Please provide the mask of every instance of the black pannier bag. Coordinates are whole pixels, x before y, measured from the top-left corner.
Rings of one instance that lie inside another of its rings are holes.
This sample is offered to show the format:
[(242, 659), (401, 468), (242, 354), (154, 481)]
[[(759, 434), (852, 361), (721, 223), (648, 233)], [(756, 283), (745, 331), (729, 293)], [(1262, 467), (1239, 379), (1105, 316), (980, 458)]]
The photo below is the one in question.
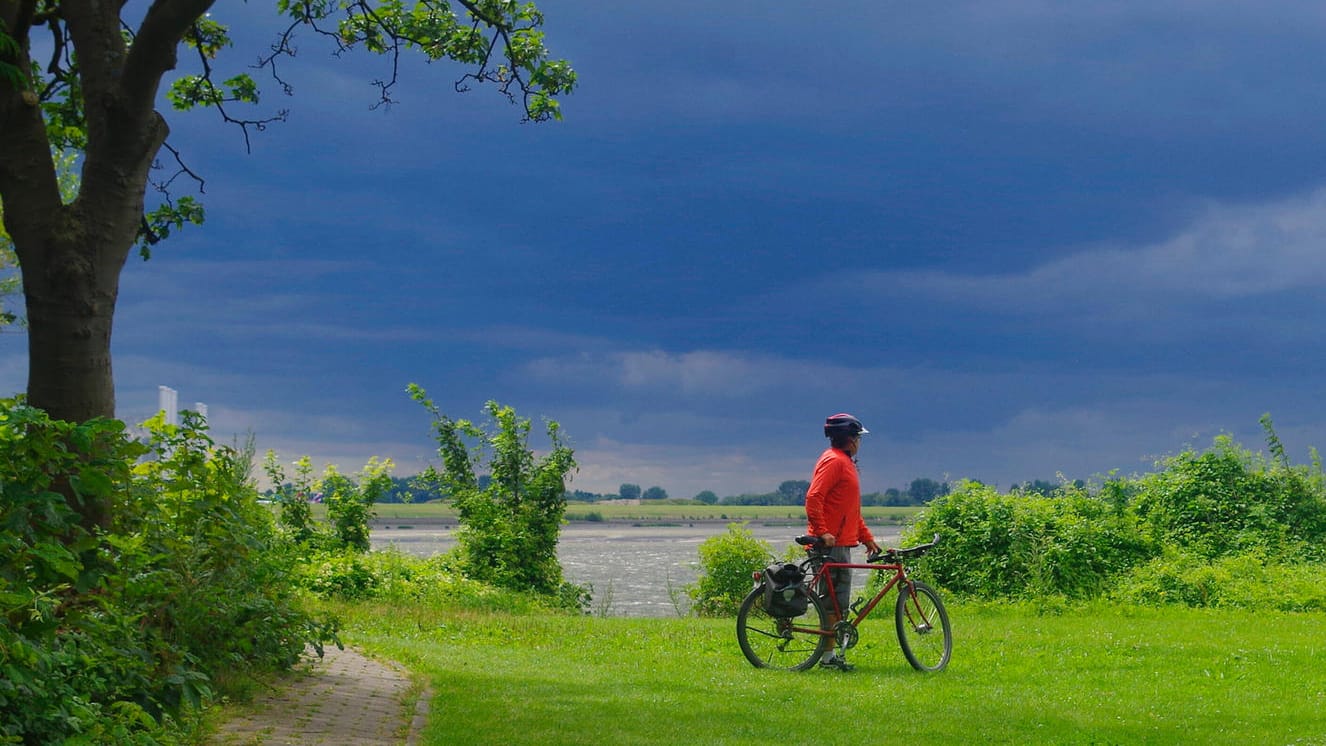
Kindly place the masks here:
[(795, 563), (776, 561), (766, 567), (762, 575), (765, 589), (765, 609), (772, 617), (789, 618), (803, 615), (807, 611), (809, 600), (803, 583), (804, 571)]

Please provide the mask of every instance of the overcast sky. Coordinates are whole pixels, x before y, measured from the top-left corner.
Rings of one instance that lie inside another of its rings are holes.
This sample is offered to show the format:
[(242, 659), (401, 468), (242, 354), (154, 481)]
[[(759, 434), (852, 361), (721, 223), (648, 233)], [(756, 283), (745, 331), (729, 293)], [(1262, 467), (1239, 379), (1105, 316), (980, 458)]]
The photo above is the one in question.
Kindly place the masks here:
[[(1228, 432), (1253, 449), (1264, 443), (1257, 417), (1269, 411), (1293, 460), (1307, 461), (1310, 447), (1326, 445), (1326, 397), (1320, 373), (1326, 324), (1326, 7), (1314, 2), (748, 2), (542, 0), (549, 46), (581, 75), (561, 123), (531, 125), (494, 90), (453, 91), (458, 66), (408, 64), (390, 110), (370, 110), (385, 62), (361, 56), (335, 60), (323, 42), (304, 34), (297, 62), (286, 65), (293, 99), (265, 84), (264, 110), (290, 108), (289, 121), (244, 138), (211, 113), (169, 114), (173, 144), (206, 179), (207, 225), (188, 229), (125, 268), (113, 342), (120, 417), (135, 423), (153, 414), (159, 384), (178, 389), (181, 405), (206, 402), (218, 441), (249, 431), (288, 462), (304, 454), (353, 474), (370, 456), (391, 457), (407, 475), (436, 460), (428, 415), (404, 393), (416, 381), (453, 417), (481, 418), (488, 399), (561, 423), (581, 463), (572, 488), (613, 493), (622, 482), (664, 487), (673, 497), (772, 491), (784, 479), (809, 479), (826, 415), (848, 410), (871, 428), (860, 457), (864, 490), (904, 487), (915, 477), (1012, 482), (1149, 471), (1156, 459)], [(264, 2), (217, 6), (237, 37), (227, 73), (254, 60), (278, 28)], [(14, 392), (26, 385), (26, 338), (0, 334), (0, 383)]]

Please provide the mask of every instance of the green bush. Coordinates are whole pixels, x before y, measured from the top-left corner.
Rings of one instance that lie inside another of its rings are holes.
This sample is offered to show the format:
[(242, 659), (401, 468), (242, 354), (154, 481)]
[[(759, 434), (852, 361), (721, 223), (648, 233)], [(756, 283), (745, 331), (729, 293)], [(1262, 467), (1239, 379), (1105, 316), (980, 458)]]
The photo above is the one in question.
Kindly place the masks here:
[(365, 553), (325, 552), (316, 555), (301, 569), (300, 578), (306, 588), (331, 601), (379, 602), (397, 606), (415, 606), (434, 610), (491, 612), (520, 614), (578, 612), (588, 603), (587, 599), (565, 599), (561, 597), (507, 590), (466, 578), (459, 569), (456, 555), (448, 553), (422, 558), (389, 549)]
[[(157, 458), (135, 466), (135, 505), (121, 512), (116, 533), (142, 539), (149, 561), (129, 587), (143, 593), (145, 579), (153, 576), (161, 582), (155, 589), (148, 583), (144, 602), (158, 605), (162, 596), (171, 602), (155, 611), (160, 622), (211, 672), (244, 664), (280, 669), (295, 663), (308, 642), (317, 645), (332, 638), (322, 626), (326, 623), (308, 618), (296, 603), (296, 585), (289, 579), (298, 556), (294, 547), (279, 536), (269, 511), (258, 503), (256, 488), (246, 480), (251, 455), (213, 445), (200, 418), (185, 412), (185, 424), (177, 428), (150, 422), (150, 445)], [(124, 566), (129, 560), (120, 557), (116, 566)]]
[[(566, 507), (566, 476), (577, 468), (572, 449), (564, 443), (558, 423), (546, 421), (546, 432), (551, 448), (540, 458), (527, 445), (532, 423), (526, 418), (518, 417), (513, 408), (489, 401), (485, 408), (492, 422), (488, 431), (467, 420), (455, 420), (443, 414), (420, 387), (410, 383), (409, 392), (433, 417), (434, 434), (444, 466), (440, 472), (430, 469), (422, 479), (449, 495), (458, 512), (457, 545), (453, 555), (464, 577), (511, 591), (535, 593), (583, 609), (588, 602), (588, 590), (565, 581), (556, 550)], [(485, 470), (487, 479), (479, 478)]]
[(341, 600), (363, 600), (375, 597), (379, 581), (361, 553), (341, 551), (317, 551), (299, 564), (299, 578), (303, 587), (323, 597)]
[(1210, 559), (1252, 552), (1297, 559), (1323, 560), (1323, 542), (1326, 538), (1326, 501), (1322, 495), (1320, 473), (1271, 461), (1238, 446), (1227, 436), (1219, 436), (1211, 449), (1200, 454), (1188, 450), (1163, 462), (1163, 470), (1140, 480), (1140, 489), (1133, 506), (1154, 539)]
[(1291, 466), (1267, 416), (1263, 418), (1271, 458), (1250, 452), (1223, 435), (1205, 452), (1186, 451), (1158, 463), (1159, 471), (1142, 477), (1110, 479), (1093, 491), (1069, 484), (1047, 497), (1021, 493), (1002, 495), (984, 485), (968, 483), (930, 503), (906, 539), (921, 542), (938, 532), (943, 544), (917, 563), (948, 590), (981, 598), (1084, 599), (1103, 597), (1146, 603), (1180, 603), (1193, 606), (1233, 606), (1275, 609), (1316, 609), (1322, 606), (1326, 560), (1326, 498), (1321, 463), (1314, 451), (1312, 467)]
[(269, 449), (264, 457), (264, 470), (274, 487), (274, 497), (280, 508), (279, 522), (282, 529), (294, 542), (304, 544), (312, 541), (316, 533), (310, 502), (313, 492), (312, 462), (310, 457), (304, 456), (295, 462), (296, 473), (293, 483), (288, 482), (275, 452)]
[[(289, 578), (293, 560), (246, 479), (247, 462), (236, 450), (213, 445), (196, 415), (178, 427), (151, 421), (147, 443), (130, 440), (122, 422), (102, 420), (76, 424), (49, 420), (43, 413), (9, 399), (0, 402), (0, 616), (0, 741), (116, 743), (165, 742), (209, 694), (214, 673), (288, 667), (308, 644), (331, 639), (332, 627), (303, 613), (294, 602), (296, 589)], [(110, 529), (91, 532), (80, 524), (75, 507), (90, 497), (111, 504)]]
[[(321, 478), (313, 479), (311, 459), (306, 455), (295, 461), (296, 473), (293, 483), (288, 482), (274, 452), (269, 450), (264, 459), (264, 470), (275, 487), (274, 496), (280, 507), (279, 522), (281, 529), (289, 539), (309, 551), (338, 551), (367, 552), (370, 548), (370, 524), (374, 516), (373, 505), (384, 497), (392, 487), (391, 472), (395, 466), (390, 459), (380, 461), (375, 457), (370, 458), (356, 482), (340, 473), (336, 465), (328, 465)], [(326, 507), (327, 524), (320, 524), (314, 517), (309, 501), (319, 494)]]
[(726, 533), (708, 538), (699, 545), (700, 566), (697, 580), (685, 588), (693, 603), (693, 611), (700, 616), (722, 616), (734, 614), (753, 586), (752, 574), (766, 566), (772, 557), (772, 548), (768, 542), (756, 538), (743, 522), (728, 525)]
[(359, 475), (358, 484), (338, 474), (332, 466), (322, 480), (322, 489), (333, 536), (337, 544), (356, 551), (367, 552), (370, 547), (370, 522), (374, 516), (372, 507), (391, 487), (391, 472), (394, 466), (390, 459), (380, 461), (373, 456)]
[(1002, 495), (990, 487), (967, 481), (955, 490), (932, 500), (908, 534), (906, 542), (928, 541), (935, 533), (941, 537), (941, 547), (916, 563), (947, 590), (984, 598), (1014, 598), (1054, 594), (1077, 599), (1094, 597), (1103, 591), (1114, 574), (1155, 553), (1129, 514), (1118, 510), (1108, 501), (1074, 488), (1066, 488), (1053, 497), (1020, 494)]
[(1319, 563), (1282, 564), (1255, 553), (1224, 556), (1214, 562), (1194, 553), (1171, 549), (1161, 556), (1135, 568), (1114, 588), (1111, 598), (1141, 605), (1160, 605), (1174, 603), (1195, 607), (1270, 609), (1282, 611), (1326, 611), (1326, 567)]

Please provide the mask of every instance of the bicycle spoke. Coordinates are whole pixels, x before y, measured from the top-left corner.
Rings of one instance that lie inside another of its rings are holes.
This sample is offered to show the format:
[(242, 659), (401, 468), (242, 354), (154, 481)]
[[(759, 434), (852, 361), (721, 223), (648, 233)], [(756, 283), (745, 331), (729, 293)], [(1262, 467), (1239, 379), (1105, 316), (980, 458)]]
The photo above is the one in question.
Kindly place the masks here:
[(906, 586), (900, 588), (895, 613), (897, 631), (899, 642), (905, 656), (914, 668), (925, 671), (935, 671), (943, 669), (947, 664), (951, 654), (951, 631), (946, 611), (936, 592), (923, 583), (913, 582), (913, 591), (909, 592)]
[[(828, 637), (818, 631), (825, 626), (827, 618), (817, 599), (812, 598), (806, 614), (795, 620), (771, 617), (765, 610), (763, 588), (756, 588), (744, 600), (737, 616), (737, 633), (739, 645), (747, 659), (755, 666), (799, 670), (813, 666), (828, 647)], [(818, 622), (819, 628), (810, 627)]]

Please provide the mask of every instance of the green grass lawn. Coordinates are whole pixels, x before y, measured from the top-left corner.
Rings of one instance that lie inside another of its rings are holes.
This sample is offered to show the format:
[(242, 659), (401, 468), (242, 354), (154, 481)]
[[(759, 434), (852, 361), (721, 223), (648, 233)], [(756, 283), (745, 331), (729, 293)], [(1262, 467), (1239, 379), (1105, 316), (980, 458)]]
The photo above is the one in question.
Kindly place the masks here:
[(853, 658), (858, 670), (791, 673), (752, 669), (736, 646), (733, 620), (507, 616), (363, 606), (337, 608), (347, 623), (346, 641), (403, 664), (427, 680), (434, 696), (423, 744), (798, 744), (929, 743), (1082, 744), (1326, 744), (1326, 619), (1323, 615), (1100, 607), (1042, 616), (1027, 608), (950, 604), (955, 640), (951, 667), (939, 674), (914, 673), (898, 650), (889, 616), (868, 624)]

